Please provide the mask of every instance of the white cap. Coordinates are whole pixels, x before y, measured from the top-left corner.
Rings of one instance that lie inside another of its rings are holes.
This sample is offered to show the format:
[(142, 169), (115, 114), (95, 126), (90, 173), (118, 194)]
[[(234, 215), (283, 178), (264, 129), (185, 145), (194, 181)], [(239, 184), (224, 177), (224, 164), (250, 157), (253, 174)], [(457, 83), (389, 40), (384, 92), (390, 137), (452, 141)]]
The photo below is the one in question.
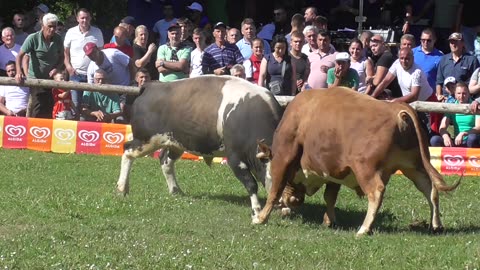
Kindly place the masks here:
[(447, 77), (444, 81), (444, 85), (445, 87), (448, 83), (452, 83), (455, 84), (456, 82), (456, 81), (455, 77), (451, 76), (449, 77)]
[(346, 52), (340, 52), (336, 54), (336, 56), (335, 60), (338, 61), (350, 61), (350, 55)]
[(44, 13), (48, 13), (49, 12), (49, 8), (44, 4), (42, 4), (44, 3), (40, 4), (36, 7)]
[(202, 5), (197, 2), (194, 2), (189, 6), (186, 7), (191, 10), (196, 10), (200, 12), (204, 11), (203, 10), (203, 9)]

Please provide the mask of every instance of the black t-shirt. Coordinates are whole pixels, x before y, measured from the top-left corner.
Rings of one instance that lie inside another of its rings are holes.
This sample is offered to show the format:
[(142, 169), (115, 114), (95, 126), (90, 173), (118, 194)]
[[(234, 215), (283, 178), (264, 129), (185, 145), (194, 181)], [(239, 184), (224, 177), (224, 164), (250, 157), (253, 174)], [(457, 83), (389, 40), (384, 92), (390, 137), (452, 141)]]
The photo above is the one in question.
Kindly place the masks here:
[[(387, 68), (387, 71), (392, 65), (396, 59), (390, 51), (386, 50), (379, 56), (372, 56), (372, 59), (374, 63), (375, 69), (379, 66)], [(397, 78), (395, 78), (386, 88), (391, 90), (393, 98), (394, 97), (402, 97), (403, 95), (399, 86)]]
[[(155, 67), (156, 56), (157, 56), (156, 52), (153, 52), (150, 60), (145, 67), (149, 72), (150, 76), (152, 80), (158, 80), (159, 76), (159, 72), (158, 71)], [(144, 48), (134, 43), (133, 48), (134, 55), (132, 59), (135, 63), (135, 61), (142, 58), (147, 52), (147, 48)]]

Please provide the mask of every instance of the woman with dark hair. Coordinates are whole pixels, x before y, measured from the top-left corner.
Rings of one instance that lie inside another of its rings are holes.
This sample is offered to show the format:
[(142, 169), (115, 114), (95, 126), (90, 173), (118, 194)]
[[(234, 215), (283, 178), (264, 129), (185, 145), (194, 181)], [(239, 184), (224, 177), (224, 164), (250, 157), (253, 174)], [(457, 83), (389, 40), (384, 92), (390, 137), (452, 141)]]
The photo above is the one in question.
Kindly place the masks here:
[(290, 55), (287, 52), (287, 42), (284, 36), (280, 35), (276, 35), (273, 39), (271, 45), (273, 49), (273, 53), (265, 56), (262, 60), (260, 67), (260, 72), (258, 81), (258, 85), (267, 88), (275, 95), (295, 95), (297, 90), (296, 83), (296, 74), (295, 67), (292, 63)]
[(363, 44), (359, 39), (355, 38), (352, 39), (349, 47), (350, 59), (350, 67), (356, 70), (359, 76), (359, 83), (358, 92), (363, 93), (367, 92), (367, 88), (371, 87), (371, 83), (367, 83), (373, 78), (374, 73), (373, 64), (370, 59), (363, 55)]

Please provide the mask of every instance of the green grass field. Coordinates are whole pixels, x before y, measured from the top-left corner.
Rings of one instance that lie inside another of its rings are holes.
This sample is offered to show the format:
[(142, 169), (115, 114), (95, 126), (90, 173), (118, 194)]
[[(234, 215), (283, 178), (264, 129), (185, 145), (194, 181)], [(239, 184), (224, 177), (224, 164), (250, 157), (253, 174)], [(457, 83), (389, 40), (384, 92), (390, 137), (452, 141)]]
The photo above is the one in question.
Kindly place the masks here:
[[(427, 202), (409, 180), (396, 175), (388, 186), (384, 202), (376, 221), (373, 235), (356, 240), (355, 232), (363, 220), (367, 206), (367, 200), (358, 198), (352, 190), (342, 188), (337, 205), (338, 229), (321, 227), (321, 218), (325, 209), (321, 192), (306, 199), (306, 204), (291, 218), (282, 220), (278, 210), (274, 212), (268, 224), (257, 226), (251, 225), (249, 200), (245, 189), (226, 166), (215, 164), (210, 168), (203, 162), (182, 161), (176, 164), (181, 187), (186, 194), (182, 196), (169, 195), (157, 160), (150, 158), (139, 159), (134, 164), (131, 176), (130, 196), (124, 197), (114, 193), (119, 170), (120, 157), (45, 153), (22, 150), (0, 149), (0, 269), (480, 269), (480, 179), (468, 176), (454, 193), (440, 195), (442, 218), (447, 233), (433, 236), (422, 226), (409, 226), (414, 223), (430, 222)], [(259, 190), (263, 204), (266, 196), (263, 187)], [(450, 184), (456, 177), (446, 177)]]

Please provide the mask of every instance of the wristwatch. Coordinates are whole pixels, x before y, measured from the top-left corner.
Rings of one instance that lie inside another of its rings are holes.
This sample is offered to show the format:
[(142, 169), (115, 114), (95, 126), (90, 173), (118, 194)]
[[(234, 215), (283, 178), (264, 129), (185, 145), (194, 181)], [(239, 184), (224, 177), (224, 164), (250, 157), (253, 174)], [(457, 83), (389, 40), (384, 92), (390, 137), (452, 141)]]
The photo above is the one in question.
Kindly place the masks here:
[(160, 61), (160, 62), (159, 66), (162, 67), (164, 66), (164, 61)]

